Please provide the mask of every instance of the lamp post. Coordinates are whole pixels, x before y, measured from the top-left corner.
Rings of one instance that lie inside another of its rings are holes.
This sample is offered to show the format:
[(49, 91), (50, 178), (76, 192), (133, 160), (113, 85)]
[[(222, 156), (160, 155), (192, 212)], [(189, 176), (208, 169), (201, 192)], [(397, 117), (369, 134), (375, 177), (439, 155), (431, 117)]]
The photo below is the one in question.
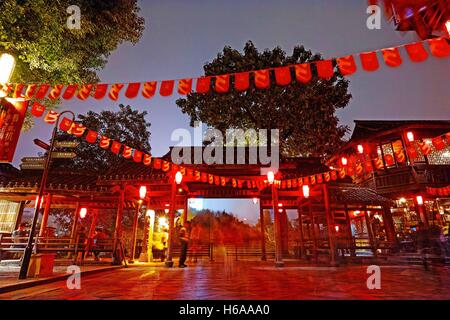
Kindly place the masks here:
[(147, 189), (145, 186), (141, 186), (139, 190), (139, 195), (140, 199), (138, 200), (138, 204), (137, 209), (134, 216), (133, 227), (132, 242), (131, 240), (132, 246), (131, 255), (129, 258), (129, 263), (134, 263), (134, 261), (136, 250), (136, 243), (138, 224), (138, 220), (139, 212), (140, 212), (143, 201), (146, 197)]
[(35, 208), (32, 224), (27, 244), (24, 251), (23, 259), (20, 270), (19, 275), (19, 279), (26, 279), (31, 256), (32, 255), (34, 234), (36, 230), (36, 227), (40, 209), (41, 200), (45, 191), (46, 183), (50, 166), (52, 154), (54, 148), (55, 140), (58, 129), (59, 122), (63, 114), (68, 113), (72, 115), (72, 122), (76, 121), (75, 120), (75, 114), (71, 111), (64, 111), (58, 114), (52, 134), (50, 142), (50, 147), (48, 151), (40, 184), (39, 183), (38, 198), (38, 204)]
[[(15, 58), (11, 55), (7, 53), (3, 53), (0, 57), (0, 85), (6, 84), (9, 82), (15, 67)], [(8, 94), (2, 90), (4, 88), (0, 88), (0, 97), (4, 97)]]
[(176, 195), (177, 185), (181, 184), (183, 177), (180, 171), (175, 172), (172, 176), (171, 199), (169, 215), (169, 225), (168, 248), (167, 259), (164, 266), (171, 267), (173, 266), (172, 255), (172, 248), (174, 232), (174, 221), (175, 215)]

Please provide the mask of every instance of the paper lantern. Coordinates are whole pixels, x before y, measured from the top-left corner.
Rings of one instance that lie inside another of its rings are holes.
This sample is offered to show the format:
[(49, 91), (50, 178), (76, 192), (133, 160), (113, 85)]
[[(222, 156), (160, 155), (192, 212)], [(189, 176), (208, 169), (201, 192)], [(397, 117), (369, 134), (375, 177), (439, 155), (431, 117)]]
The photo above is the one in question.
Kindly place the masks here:
[(174, 86), (174, 80), (166, 80), (161, 82), (160, 91), (160, 95), (164, 97), (166, 97), (172, 95)]
[(409, 57), (411, 61), (416, 62), (421, 62), (426, 60), (428, 56), (428, 54), (425, 49), (422, 43), (420, 42), (416, 42), (418, 43), (407, 44), (406, 43), (405, 48)]
[(244, 72), (240, 73), (236, 73), (234, 76), (234, 81), (235, 89), (238, 91), (244, 91), (248, 89), (249, 87), (249, 72)]
[(364, 53), (361, 53), (360, 56), (361, 64), (364, 70), (370, 72), (375, 71), (379, 68), (379, 64), (376, 52), (368, 52)]
[(85, 100), (89, 97), (92, 90), (93, 86), (92, 84), (88, 84), (86, 85), (82, 85), (80, 89), (78, 91), (77, 98), (81, 100)]
[(295, 68), (296, 80), (301, 83), (306, 83), (310, 82), (312, 78), (312, 74), (310, 66), (310, 64), (298, 64), (300, 65), (296, 65)]
[(120, 91), (124, 88), (124, 84), (118, 83), (117, 84), (113, 84), (109, 92), (108, 97), (112, 100), (117, 101), (119, 98)]
[(388, 48), (382, 50), (383, 58), (387, 66), (388, 65), (390, 67), (397, 67), (401, 65), (402, 63), (402, 59), (399, 52), (398, 48)]
[(337, 59), (337, 64), (340, 71), (342, 75), (350, 75), (356, 72), (357, 69), (355, 61), (353, 56), (351, 54), (350, 56), (342, 57)]
[(151, 81), (153, 82), (146, 82), (144, 83), (142, 93), (143, 97), (148, 99), (153, 97), (154, 96), (156, 91), (157, 83), (156, 81)]
[(71, 84), (67, 86), (62, 96), (63, 99), (66, 100), (72, 99), (76, 93), (78, 88), (78, 85), (76, 84)]
[(50, 87), (50, 85), (46, 84), (44, 84), (40, 86), (35, 95), (35, 98), (38, 99), (43, 99), (45, 98)]
[(289, 67), (279, 67), (274, 69), (275, 71), (275, 77), (277, 85), (284, 86), (288, 85), (292, 82), (291, 75), (291, 71)]
[(270, 73), (268, 69), (264, 69), (266, 70), (259, 70), (254, 72), (254, 76), (255, 86), (259, 89), (265, 89), (269, 87), (270, 85)]
[(125, 96), (130, 99), (136, 98), (139, 93), (141, 84), (138, 82), (135, 83), (129, 83), (127, 88), (125, 92)]
[(215, 91), (219, 93), (227, 93), (229, 90), (229, 80), (230, 76), (226, 74), (227, 75), (220, 75), (215, 77)]
[(333, 77), (334, 73), (334, 68), (332, 62), (332, 60), (320, 60), (322, 61), (318, 61), (315, 63), (317, 68), (318, 76), (323, 79), (329, 79)]
[(205, 93), (209, 92), (211, 83), (211, 78), (209, 77), (202, 77), (197, 79), (196, 88), (196, 92), (205, 94)]
[(108, 84), (97, 84), (95, 90), (94, 95), (94, 99), (98, 100), (103, 99), (106, 95), (108, 91)]
[(185, 79), (179, 80), (178, 87), (178, 93), (181, 95), (186, 95), (192, 92), (192, 80), (190, 77), (189, 79)]

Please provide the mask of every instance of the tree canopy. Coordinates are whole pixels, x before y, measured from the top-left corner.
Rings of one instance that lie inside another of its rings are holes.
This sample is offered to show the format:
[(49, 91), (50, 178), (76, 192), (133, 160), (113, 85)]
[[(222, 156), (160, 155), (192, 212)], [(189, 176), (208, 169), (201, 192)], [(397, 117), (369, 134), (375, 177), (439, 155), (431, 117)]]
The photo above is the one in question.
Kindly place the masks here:
[[(89, 129), (97, 131), (100, 135), (104, 135), (130, 147), (149, 153), (151, 149), (150, 144), (150, 133), (147, 129), (152, 125), (145, 120), (146, 111), (140, 112), (136, 110), (132, 110), (130, 106), (125, 106), (121, 104), (118, 112), (106, 111), (102, 111), (98, 113), (90, 111), (85, 115), (78, 115), (79, 122)], [(58, 162), (64, 162), (64, 166), (71, 168), (102, 172), (119, 167), (122, 164), (130, 161), (107, 150), (102, 149), (96, 144), (90, 144), (86, 140), (77, 138), (64, 132), (60, 132), (57, 137), (57, 141), (80, 141), (75, 151), (78, 156), (68, 162), (65, 160)], [(73, 150), (64, 150), (68, 152)]]
[[(227, 129), (233, 128), (254, 129), (280, 129), (280, 151), (283, 156), (325, 156), (333, 152), (342, 142), (342, 138), (349, 129), (345, 126), (339, 125), (339, 120), (335, 113), (337, 109), (347, 106), (351, 98), (348, 89), (349, 82), (338, 72), (329, 80), (318, 79), (316, 68), (311, 64), (313, 71), (313, 80), (306, 84), (294, 82), (287, 86), (276, 86), (274, 74), (271, 72), (271, 84), (270, 88), (263, 90), (255, 88), (252, 81), (248, 90), (241, 92), (232, 89), (227, 93), (217, 93), (211, 89), (207, 94), (192, 93), (176, 102), (183, 112), (191, 116), (191, 126), (196, 121), (201, 121), (223, 132)], [(218, 54), (216, 58), (204, 65), (204, 72), (205, 76), (235, 73), (316, 61), (322, 59), (321, 54), (315, 54), (301, 46), (296, 46), (289, 57), (280, 47), (260, 52), (250, 40), (246, 44), (242, 53), (228, 46), (224, 47), (223, 52)], [(295, 78), (292, 69), (292, 80)]]
[[(17, 83), (46, 83), (50, 84), (89, 83), (94, 83), (98, 81), (97, 72), (105, 66), (109, 54), (117, 48), (123, 42), (137, 43), (144, 31), (144, 19), (138, 15), (139, 11), (137, 0), (79, 0), (75, 1), (63, 0), (56, 1), (44, 0), (1, 0), (0, 5), (0, 52), (5, 51), (13, 54), (16, 58), (16, 66), (11, 81)], [(72, 5), (77, 5), (81, 11), (81, 29), (69, 29), (66, 22), (71, 15), (65, 10)], [(58, 102), (45, 101), (47, 107), (53, 108)], [(27, 126), (29, 127), (31, 119), (27, 119)]]

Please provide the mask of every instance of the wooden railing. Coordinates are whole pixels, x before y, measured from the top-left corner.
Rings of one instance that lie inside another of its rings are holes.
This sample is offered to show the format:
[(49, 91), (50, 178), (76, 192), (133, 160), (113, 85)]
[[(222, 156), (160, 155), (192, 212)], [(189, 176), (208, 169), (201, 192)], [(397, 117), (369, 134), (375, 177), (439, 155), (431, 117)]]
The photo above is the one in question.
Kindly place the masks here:
[[(95, 245), (91, 243), (83, 241), (84, 242), (75, 241), (71, 238), (51, 237), (38, 237), (34, 239), (33, 247), (35, 253), (71, 253), (76, 254), (80, 252), (96, 251), (103, 252), (112, 252), (114, 240), (112, 239), (102, 239), (97, 241)], [(9, 253), (14, 253), (18, 254), (23, 253), (28, 241), (28, 237), (13, 237), (0, 235), (0, 260)]]

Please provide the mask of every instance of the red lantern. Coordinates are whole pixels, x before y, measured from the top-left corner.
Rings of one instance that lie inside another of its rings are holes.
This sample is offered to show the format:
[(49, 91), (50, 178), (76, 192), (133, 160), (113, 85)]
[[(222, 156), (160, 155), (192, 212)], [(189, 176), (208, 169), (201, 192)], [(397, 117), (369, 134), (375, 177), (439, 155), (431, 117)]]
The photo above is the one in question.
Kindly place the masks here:
[(259, 89), (264, 89), (269, 87), (270, 83), (270, 74), (268, 69), (264, 69), (266, 70), (259, 70), (254, 72), (254, 74), (255, 86)]
[(241, 72), (243, 73), (238, 73), (234, 75), (234, 77), (235, 89), (238, 91), (244, 91), (248, 89), (249, 87), (249, 73), (247, 72)]
[(189, 79), (185, 79), (179, 80), (178, 89), (178, 93), (181, 95), (186, 95), (192, 92), (192, 80), (190, 77)]
[(154, 96), (156, 91), (157, 83), (156, 81), (152, 81), (150, 82), (146, 82), (144, 83), (142, 93), (143, 97), (148, 99), (153, 97)]
[(85, 207), (81, 208), (80, 209), (79, 214), (81, 219), (84, 219), (86, 217), (87, 213), (87, 208), (83, 208)]
[(310, 189), (308, 185), (303, 185), (302, 188), (303, 196), (306, 198), (308, 198), (310, 194)]
[(126, 91), (125, 92), (125, 96), (130, 99), (132, 99), (136, 97), (139, 93), (140, 87), (141, 84), (138, 82), (136, 83), (129, 83)]

